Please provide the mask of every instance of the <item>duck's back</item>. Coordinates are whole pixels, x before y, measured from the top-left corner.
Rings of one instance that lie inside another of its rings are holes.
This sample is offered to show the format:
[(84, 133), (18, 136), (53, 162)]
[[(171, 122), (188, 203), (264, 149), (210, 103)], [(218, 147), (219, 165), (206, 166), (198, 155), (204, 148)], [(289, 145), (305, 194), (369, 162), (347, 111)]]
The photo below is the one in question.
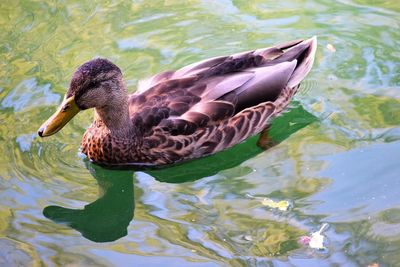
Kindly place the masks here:
[(296, 91), (300, 83), (310, 70), (313, 63), (316, 47), (316, 38), (304, 41), (300, 40), (272, 47), (228, 56), (213, 58), (193, 64), (176, 71), (163, 72), (142, 83), (136, 93), (130, 96), (129, 107), (130, 115), (141, 129), (142, 147), (140, 151), (145, 154), (149, 162), (156, 164), (167, 164), (211, 154), (232, 146), (261, 131), (265, 128), (270, 118), (282, 111)]

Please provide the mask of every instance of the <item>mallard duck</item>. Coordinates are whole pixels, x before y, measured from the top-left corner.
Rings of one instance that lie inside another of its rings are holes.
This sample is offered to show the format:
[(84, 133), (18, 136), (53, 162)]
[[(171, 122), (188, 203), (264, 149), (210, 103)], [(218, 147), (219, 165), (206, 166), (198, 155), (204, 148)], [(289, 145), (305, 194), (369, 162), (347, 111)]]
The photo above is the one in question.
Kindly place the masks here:
[(79, 67), (73, 75), (66, 95), (58, 110), (40, 127), (38, 134), (42, 137), (51, 135), (59, 131), (74, 115), (83, 110), (94, 108), (94, 121), (84, 134), (81, 145), (82, 152), (93, 162), (103, 165), (157, 166), (175, 163), (205, 156), (227, 149), (262, 131), (272, 119), (284, 110), (299, 87), (300, 83), (309, 72), (313, 64), (317, 43), (316, 37), (306, 40), (298, 40), (274, 46), (227, 56), (216, 57), (192, 64), (175, 71), (162, 72), (139, 84), (138, 89), (134, 94), (128, 95), (121, 70), (107, 59), (99, 58), (88, 61)]

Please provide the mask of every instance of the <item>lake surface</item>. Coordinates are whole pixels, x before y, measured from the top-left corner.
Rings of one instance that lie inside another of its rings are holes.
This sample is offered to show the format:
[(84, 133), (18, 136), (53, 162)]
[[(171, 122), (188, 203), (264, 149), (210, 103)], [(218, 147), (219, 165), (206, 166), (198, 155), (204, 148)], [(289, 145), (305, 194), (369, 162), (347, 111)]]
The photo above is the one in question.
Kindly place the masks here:
[[(116, 1), (5, 1), (0, 4), (0, 266), (369, 266), (400, 266), (400, 6), (398, 1), (347, 0), (279, 1), (185, 1), (137, 1), (120, 3)], [(168, 69), (175, 69), (205, 58), (258, 48), (317, 34), (319, 43), (314, 67), (296, 96), (289, 111), (274, 121), (270, 133), (270, 148), (264, 151), (257, 147), (255, 137), (226, 152), (164, 170), (140, 171), (107, 170), (90, 163), (78, 152), (81, 136), (92, 120), (92, 111), (81, 112), (61, 132), (47, 139), (37, 138), (36, 130), (55, 110), (66, 90), (72, 73), (83, 62), (99, 56), (111, 59), (123, 70), (130, 92), (134, 91), (139, 80)], [(326, 238), (325, 249), (317, 250), (298, 240), (318, 230), (325, 222), (330, 226), (323, 234)], [(267, 206), (263, 198), (291, 203), (287, 210)]]

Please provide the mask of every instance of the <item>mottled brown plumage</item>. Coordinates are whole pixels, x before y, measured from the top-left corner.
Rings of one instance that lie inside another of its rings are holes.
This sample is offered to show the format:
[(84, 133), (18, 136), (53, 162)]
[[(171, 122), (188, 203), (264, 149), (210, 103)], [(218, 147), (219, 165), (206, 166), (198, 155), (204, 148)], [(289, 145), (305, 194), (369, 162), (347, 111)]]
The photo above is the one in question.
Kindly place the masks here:
[[(94, 59), (82, 65), (74, 74), (66, 97), (72, 97), (79, 109), (95, 108), (95, 118), (93, 123), (84, 134), (82, 141), (82, 151), (91, 160), (97, 163), (107, 165), (140, 165), (149, 166), (170, 164), (215, 153), (230, 147), (263, 130), (274, 116), (278, 114), (285, 108), (312, 66), (316, 49), (316, 37), (305, 41), (300, 40), (268, 48), (205, 60), (174, 71), (163, 72), (141, 83), (137, 92), (129, 96), (122, 79), (122, 74), (119, 68), (106, 59)], [(46, 128), (42, 127), (38, 134), (42, 135)]]

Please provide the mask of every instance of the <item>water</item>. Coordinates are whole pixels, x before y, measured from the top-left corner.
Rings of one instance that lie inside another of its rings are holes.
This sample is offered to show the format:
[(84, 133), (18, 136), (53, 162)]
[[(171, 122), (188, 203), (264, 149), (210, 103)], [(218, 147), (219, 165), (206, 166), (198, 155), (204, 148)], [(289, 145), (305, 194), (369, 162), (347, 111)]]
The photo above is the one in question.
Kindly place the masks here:
[[(400, 236), (400, 126), (400, 7), (397, 1), (348, 0), (336, 1), (186, 1), (107, 2), (9, 1), (0, 2), (0, 266), (7, 266), (160, 266), (339, 266), (399, 266)], [(274, 146), (264, 152), (256, 146), (257, 138), (253, 138), (229, 151), (204, 159), (164, 170), (135, 172), (103, 169), (87, 162), (79, 154), (80, 138), (92, 119), (92, 112), (82, 112), (58, 134), (42, 141), (36, 135), (36, 130), (52, 113), (62, 98), (74, 69), (85, 61), (100, 55), (111, 59), (123, 70), (130, 91), (134, 91), (139, 80), (164, 70), (177, 68), (204, 58), (252, 49), (298, 38), (308, 38), (318, 35), (319, 44), (314, 67), (291, 106), (291, 110), (275, 121), (270, 135)], [(298, 243), (299, 238), (318, 230), (323, 223), (328, 223), (326, 250), (318, 251)], [(265, 197), (278, 201), (287, 200), (292, 204), (287, 212), (262, 206), (260, 199)]]

